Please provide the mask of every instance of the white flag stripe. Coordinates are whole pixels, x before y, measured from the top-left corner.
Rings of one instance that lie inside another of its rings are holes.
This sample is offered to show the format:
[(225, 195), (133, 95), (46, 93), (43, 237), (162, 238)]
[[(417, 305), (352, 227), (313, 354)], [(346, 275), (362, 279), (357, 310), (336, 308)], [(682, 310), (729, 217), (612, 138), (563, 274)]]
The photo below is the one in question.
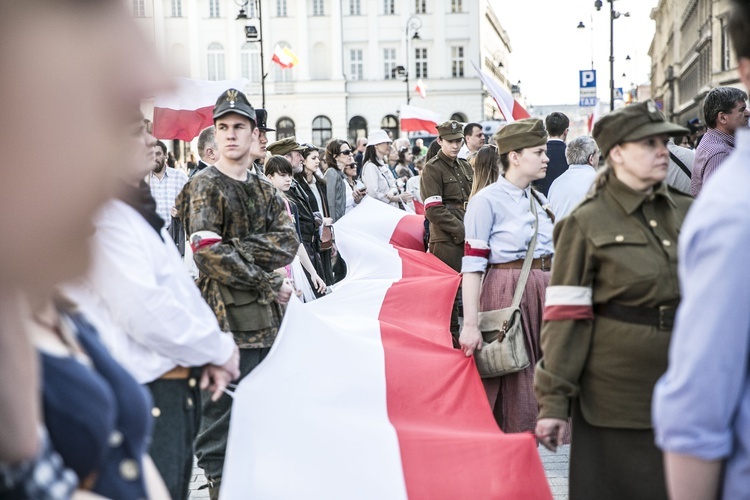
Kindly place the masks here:
[(546, 291), (545, 306), (569, 305), (592, 306), (592, 291), (591, 287), (573, 286), (549, 286)]
[(154, 102), (154, 107), (178, 110), (193, 110), (215, 105), (216, 101), (221, 94), (228, 89), (233, 88), (243, 91), (249, 81), (245, 78), (230, 80), (214, 81), (198, 80), (181, 77), (175, 78), (176, 89), (173, 92), (156, 96)]

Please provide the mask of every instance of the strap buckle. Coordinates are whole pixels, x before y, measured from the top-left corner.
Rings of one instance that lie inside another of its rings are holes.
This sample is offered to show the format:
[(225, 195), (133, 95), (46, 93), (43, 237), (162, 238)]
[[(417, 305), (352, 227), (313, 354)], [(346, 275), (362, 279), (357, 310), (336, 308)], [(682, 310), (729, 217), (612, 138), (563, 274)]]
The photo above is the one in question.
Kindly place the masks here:
[(672, 306), (663, 306), (665, 305), (659, 307), (658, 312), (659, 313), (658, 328), (661, 330), (671, 330), (673, 326), (676, 312), (676, 308)]
[(551, 269), (552, 260), (552, 256), (547, 254), (548, 255), (544, 255), (540, 256), (540, 269), (543, 271), (550, 271)]

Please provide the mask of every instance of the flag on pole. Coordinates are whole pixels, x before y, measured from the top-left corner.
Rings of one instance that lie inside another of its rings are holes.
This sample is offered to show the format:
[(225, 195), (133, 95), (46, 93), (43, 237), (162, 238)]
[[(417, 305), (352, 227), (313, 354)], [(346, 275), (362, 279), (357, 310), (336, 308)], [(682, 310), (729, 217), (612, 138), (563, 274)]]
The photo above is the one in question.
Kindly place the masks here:
[(422, 98), (426, 98), (426, 88), (422, 79), (420, 78), (417, 82), (417, 83), (414, 89)]
[(283, 48), (276, 44), (273, 54), (272, 61), (278, 64), (283, 68), (287, 69), (291, 68), (299, 63), (299, 59), (297, 57), (289, 48), (285, 47)]
[(596, 121), (600, 118), (600, 113), (599, 100), (600, 99), (596, 98), (592, 113), (588, 116), (588, 128), (589, 134), (593, 129), (593, 127)]
[(406, 131), (426, 131), (432, 133), (437, 134), (437, 126), (439, 122), (439, 115), (433, 111), (409, 105), (402, 105), (400, 109), (400, 116), (401, 130)]
[(331, 294), (307, 304), (292, 298), (277, 338), (267, 358), (235, 390), (221, 493), (221, 500), (256, 498), (295, 499), (387, 499), (454, 498), (548, 500), (552, 498), (532, 433), (504, 434), (497, 427), (473, 359), (452, 347), (448, 323), (460, 276), (437, 258), (423, 252), (423, 216), (409, 214), (367, 197), (359, 206), (336, 223), (337, 246), (349, 269), (346, 277)]
[(505, 119), (509, 123), (522, 119), (530, 117), (529, 113), (520, 105), (506, 89), (501, 86), (488, 74), (482, 70), (472, 61), (472, 65), (490, 94), (494, 99)]
[(216, 101), (223, 92), (231, 88), (242, 91), (248, 83), (248, 79), (213, 81), (197, 80), (180, 77), (176, 79), (176, 89), (169, 94), (157, 95), (154, 100), (154, 114), (153, 135), (159, 139), (180, 139), (187, 142), (198, 136), (203, 129), (213, 124), (212, 114)]

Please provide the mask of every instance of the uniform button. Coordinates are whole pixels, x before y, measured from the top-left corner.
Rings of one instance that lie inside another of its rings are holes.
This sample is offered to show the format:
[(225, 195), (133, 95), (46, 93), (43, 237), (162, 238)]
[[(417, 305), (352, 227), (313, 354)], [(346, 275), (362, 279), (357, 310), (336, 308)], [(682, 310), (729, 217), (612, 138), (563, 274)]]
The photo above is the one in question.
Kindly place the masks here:
[(110, 435), (108, 439), (108, 443), (110, 447), (117, 447), (121, 445), (123, 440), (123, 436), (121, 432), (114, 430)]
[(671, 245), (671, 241), (665, 239), (665, 240), (662, 241), (662, 244), (666, 247), (672, 246)]
[(193, 401), (191, 397), (188, 397), (187, 399), (187, 403), (188, 407), (192, 407), (193, 405)]
[(658, 224), (657, 221), (656, 221), (652, 219), (652, 220), (649, 221), (649, 225), (654, 228), (657, 227)]
[(138, 479), (139, 475), (139, 467), (136, 461), (132, 459), (125, 459), (120, 462), (119, 468), (119, 472), (122, 478), (126, 480), (131, 481)]
[(624, 237), (623, 235), (618, 235), (615, 237), (615, 241), (618, 242), (623, 242), (625, 238)]
[(153, 407), (151, 412), (153, 417), (158, 418), (161, 414), (161, 412), (159, 408), (157, 407)]
[(190, 388), (194, 388), (196, 386), (197, 382), (195, 378), (194, 377), (189, 379), (188, 384)]

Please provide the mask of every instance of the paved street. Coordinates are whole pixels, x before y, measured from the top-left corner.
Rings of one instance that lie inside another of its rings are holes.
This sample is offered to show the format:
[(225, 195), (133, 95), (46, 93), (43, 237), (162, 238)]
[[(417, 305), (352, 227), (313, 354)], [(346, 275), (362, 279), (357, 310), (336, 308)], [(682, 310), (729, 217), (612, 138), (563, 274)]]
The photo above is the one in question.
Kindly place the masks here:
[[(570, 445), (565, 445), (560, 447), (557, 453), (553, 453), (540, 446), (539, 451), (550, 486), (554, 500), (567, 500), (568, 482), (568, 469), (569, 463)], [(189, 498), (192, 500), (201, 500), (209, 498), (207, 489), (198, 489), (206, 483), (201, 469), (195, 466), (190, 488), (190, 494)]]

